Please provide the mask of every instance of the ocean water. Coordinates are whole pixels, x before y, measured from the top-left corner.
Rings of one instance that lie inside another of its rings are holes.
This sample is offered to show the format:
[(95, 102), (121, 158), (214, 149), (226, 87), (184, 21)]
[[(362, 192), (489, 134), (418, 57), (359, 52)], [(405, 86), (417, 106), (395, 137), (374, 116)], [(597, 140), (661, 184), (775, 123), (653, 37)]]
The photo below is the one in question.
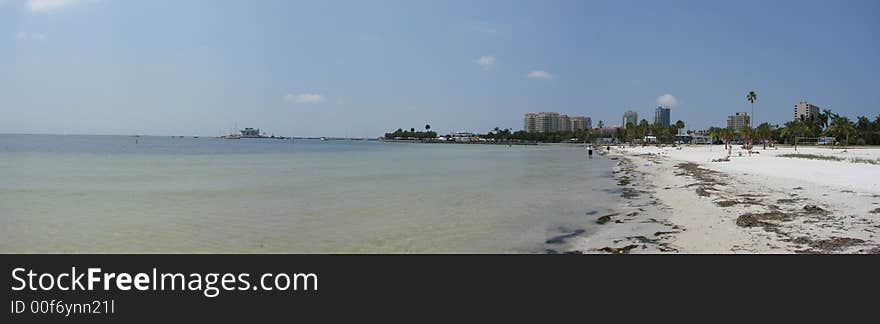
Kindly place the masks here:
[(547, 249), (564, 249), (564, 243), (548, 244), (547, 240), (581, 230), (585, 236), (596, 230), (594, 211), (611, 211), (620, 199), (612, 179), (613, 161), (603, 157), (586, 158), (583, 146), (563, 145), (519, 146), (396, 143), (356, 141), (283, 140), (61, 135), (0, 135), (0, 252), (116, 253), (121, 252), (218, 252), (241, 253), (271, 252), (312, 253), (542, 253)]

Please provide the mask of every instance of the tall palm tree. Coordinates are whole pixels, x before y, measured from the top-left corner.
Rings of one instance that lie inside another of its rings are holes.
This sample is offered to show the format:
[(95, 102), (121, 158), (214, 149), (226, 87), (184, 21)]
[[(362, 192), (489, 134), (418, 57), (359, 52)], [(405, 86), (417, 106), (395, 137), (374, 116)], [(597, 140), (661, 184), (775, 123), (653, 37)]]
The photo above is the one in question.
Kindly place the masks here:
[(749, 120), (749, 125), (751, 128), (752, 124), (752, 120), (755, 118), (754, 111), (754, 104), (757, 99), (756, 92), (754, 91), (750, 91), (747, 95), (747, 101), (751, 102), (752, 110), (752, 114), (750, 119)]

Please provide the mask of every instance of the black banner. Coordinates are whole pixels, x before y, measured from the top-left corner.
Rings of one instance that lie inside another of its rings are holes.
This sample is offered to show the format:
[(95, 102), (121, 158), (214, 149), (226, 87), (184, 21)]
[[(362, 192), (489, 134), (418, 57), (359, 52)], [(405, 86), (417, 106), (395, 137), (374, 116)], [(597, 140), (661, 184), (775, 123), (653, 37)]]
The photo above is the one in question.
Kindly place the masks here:
[[(870, 300), (852, 296), (854, 289), (875, 293), (880, 286), (878, 256), (681, 256), (492, 255), (3, 255), (4, 289), (10, 298), (5, 302), (10, 322), (85, 321), (131, 322), (228, 320), (232, 321), (316, 319), (328, 321), (346, 318), (409, 319), (417, 321), (438, 317), (456, 318), (454, 314), (478, 313), (498, 319), (516, 317), (522, 312), (578, 318), (590, 312), (624, 311), (619, 316), (654, 316), (649, 313), (625, 311), (631, 309), (716, 308), (790, 304), (802, 307), (818, 302), (825, 308), (837, 304), (851, 309)], [(181, 285), (161, 287), (154, 280), (162, 275), (192, 285), (184, 291)], [(78, 276), (81, 286), (69, 290)], [(88, 290), (91, 270), (94, 281), (92, 290)], [(222, 287), (225, 274), (226, 282), (231, 291)]]

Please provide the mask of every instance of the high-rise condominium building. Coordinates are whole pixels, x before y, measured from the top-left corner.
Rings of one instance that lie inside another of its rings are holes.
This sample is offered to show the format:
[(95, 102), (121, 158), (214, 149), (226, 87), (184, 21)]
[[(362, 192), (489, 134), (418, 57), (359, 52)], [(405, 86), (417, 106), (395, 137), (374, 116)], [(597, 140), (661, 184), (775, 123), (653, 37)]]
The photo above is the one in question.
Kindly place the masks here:
[(794, 120), (807, 120), (813, 118), (819, 114), (820, 108), (807, 102), (800, 102), (794, 106)]
[(575, 116), (561, 115), (555, 112), (540, 112), (536, 113), (525, 113), (524, 124), (523, 129), (528, 132), (549, 132), (570, 131), (581, 130), (589, 128), (590, 119), (583, 116)]
[(744, 126), (750, 125), (750, 116), (745, 112), (738, 112), (733, 115), (728, 116), (727, 121), (727, 127), (735, 131), (735, 132), (739, 132)]
[(539, 112), (537, 113), (525, 113), (524, 128), (527, 132), (549, 132), (556, 131), (558, 128), (560, 116), (557, 112)]
[(582, 116), (574, 116), (570, 118), (571, 122), (571, 125), (570, 130), (575, 131), (588, 129), (589, 127), (589, 123), (590, 119), (588, 117)]
[(656, 108), (654, 116), (654, 122), (655, 124), (659, 123), (665, 127), (669, 127), (670, 125), (670, 109), (665, 107), (660, 107)]
[(567, 131), (571, 130), (571, 118), (567, 115), (560, 115), (558, 124), (557, 131)]
[(634, 125), (638, 125), (638, 115), (636, 112), (632, 111), (627, 111), (623, 114), (622, 127), (626, 127), (627, 124), (631, 123)]

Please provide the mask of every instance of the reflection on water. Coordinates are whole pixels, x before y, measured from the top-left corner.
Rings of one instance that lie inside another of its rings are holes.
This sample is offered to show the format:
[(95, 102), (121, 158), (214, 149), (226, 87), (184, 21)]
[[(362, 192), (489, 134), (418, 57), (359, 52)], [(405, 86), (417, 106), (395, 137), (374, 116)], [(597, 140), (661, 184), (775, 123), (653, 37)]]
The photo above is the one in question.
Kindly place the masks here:
[(615, 186), (608, 176), (613, 162), (600, 157), (585, 158), (582, 146), (513, 146), (387, 143), (366, 141), (341, 141), (285, 140), (96, 136), (0, 135), (0, 232), (0, 252), (501, 252), (541, 252), (545, 241), (560, 234), (561, 229), (594, 231), (592, 211), (612, 208), (618, 197), (608, 190)]

